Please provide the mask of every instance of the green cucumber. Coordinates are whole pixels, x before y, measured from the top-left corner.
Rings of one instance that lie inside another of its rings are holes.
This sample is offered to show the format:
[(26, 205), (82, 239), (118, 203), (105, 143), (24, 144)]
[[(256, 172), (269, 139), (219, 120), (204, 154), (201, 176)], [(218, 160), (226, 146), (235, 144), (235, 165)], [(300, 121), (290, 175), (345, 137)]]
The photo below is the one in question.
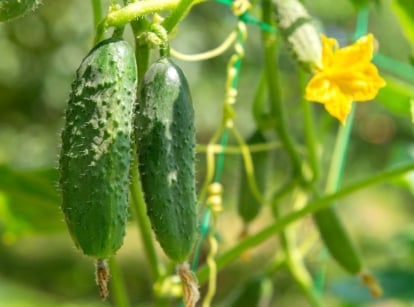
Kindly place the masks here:
[(275, 14), (278, 27), (293, 57), (304, 69), (312, 71), (314, 69), (320, 68), (322, 64), (322, 46), (319, 33), (312, 21), (311, 17), (302, 3), (298, 0), (273, 0)]
[(330, 207), (316, 212), (313, 215), (317, 227), (324, 243), (331, 255), (341, 267), (352, 274), (356, 274), (360, 273), (363, 267), (361, 258), (356, 248), (343, 225), (335, 209), (335, 208)]
[(4, 22), (7, 21), (24, 16), (26, 14), (34, 10), (40, 5), (41, 1), (37, 0), (0, 0), (0, 22)]
[[(255, 196), (251, 190), (248, 179), (246, 174), (245, 167), (241, 167), (241, 171), (238, 204), (238, 214), (243, 220), (245, 224), (250, 222), (259, 214), (262, 204)], [(254, 170), (254, 176), (259, 192), (264, 193), (266, 182), (266, 176), (268, 155), (268, 151), (262, 151), (260, 152), (255, 152), (251, 154)], [(266, 139), (260, 131), (256, 130), (247, 140), (247, 144), (249, 145), (265, 143)]]
[(76, 78), (73, 83), (66, 113), (66, 123), (62, 133), (62, 145), (60, 159), (60, 184), (63, 198), (62, 207), (69, 230), (75, 243), (85, 254), (99, 259), (108, 258), (122, 246), (128, 212), (128, 180), (131, 155), (130, 150), (134, 108), (137, 84), (137, 69), (133, 50), (126, 41), (118, 39), (108, 39), (98, 44), (84, 59), (77, 71)]
[(381, 286), (374, 276), (364, 270), (362, 259), (356, 247), (351, 239), (338, 214), (334, 207), (329, 207), (313, 213), (313, 217), (320, 234), (325, 245), (333, 259), (345, 270), (351, 274), (359, 276), (361, 280), (369, 289), (373, 297), (377, 297), (381, 296), (383, 292)]
[(137, 142), (140, 176), (149, 218), (157, 239), (168, 257), (177, 262), (182, 262), (187, 259), (192, 250), (197, 235), (197, 205), (195, 189), (195, 138), (194, 115), (191, 97), (187, 82), (182, 70), (169, 59), (164, 57), (153, 63), (145, 74), (139, 89), (136, 122)]

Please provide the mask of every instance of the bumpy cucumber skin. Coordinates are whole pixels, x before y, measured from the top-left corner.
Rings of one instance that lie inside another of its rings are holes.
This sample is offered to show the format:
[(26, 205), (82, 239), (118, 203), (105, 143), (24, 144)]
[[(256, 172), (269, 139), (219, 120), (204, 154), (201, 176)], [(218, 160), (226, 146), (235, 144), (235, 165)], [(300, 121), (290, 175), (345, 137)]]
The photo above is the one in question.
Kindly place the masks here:
[[(240, 181), (238, 205), (238, 213), (245, 223), (251, 222), (258, 214), (262, 206), (262, 203), (258, 201), (250, 189), (248, 180), (244, 166), (242, 169), (242, 173), (240, 177)], [(251, 154), (254, 169), (254, 173), (258, 189), (262, 193), (264, 192), (266, 183), (266, 177), (268, 153), (266, 150), (262, 152), (255, 152)], [(266, 139), (258, 129), (248, 139), (246, 143), (250, 145), (255, 144), (265, 143)]]
[(147, 212), (157, 239), (167, 256), (174, 261), (179, 262), (185, 261), (191, 252), (196, 238), (197, 230), (197, 205), (195, 189), (195, 138), (194, 115), (191, 97), (186, 79), (180, 68), (167, 58), (162, 58), (153, 63), (145, 74), (138, 95), (138, 110), (136, 118), (138, 155), (140, 176), (147, 206)]
[(85, 57), (77, 71), (76, 78), (73, 83), (66, 113), (66, 122), (62, 135), (62, 146), (60, 158), (60, 184), (63, 198), (62, 207), (69, 230), (77, 246), (87, 255), (98, 258), (107, 258), (113, 254), (122, 246), (128, 212), (128, 181), (130, 162), (130, 147), (137, 82), (137, 69), (133, 50), (125, 41), (117, 39), (109, 39), (100, 43)]
[(288, 47), (294, 59), (306, 70), (312, 71), (312, 69), (319, 68), (321, 67), (322, 47), (319, 33), (313, 23), (311, 18), (303, 4), (298, 0), (273, 0), (274, 8), (276, 16), (277, 24)]
[(23, 16), (29, 12), (34, 10), (40, 3), (42, 1), (36, 0), (2, 0), (0, 3), (0, 22), (8, 21)]
[(313, 216), (320, 234), (325, 244), (331, 255), (341, 267), (342, 267), (351, 274), (356, 274), (362, 271), (362, 261), (356, 248), (351, 240), (338, 215), (335, 208), (327, 208), (316, 212)]

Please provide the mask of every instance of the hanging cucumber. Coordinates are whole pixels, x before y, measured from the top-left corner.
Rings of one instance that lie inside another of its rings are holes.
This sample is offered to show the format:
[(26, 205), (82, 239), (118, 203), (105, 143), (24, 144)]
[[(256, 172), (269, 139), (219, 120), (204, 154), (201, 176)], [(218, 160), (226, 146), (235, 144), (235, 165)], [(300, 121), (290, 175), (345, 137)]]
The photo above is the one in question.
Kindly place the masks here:
[(103, 259), (112, 256), (122, 246), (128, 212), (128, 178), (130, 162), (130, 135), (132, 131), (133, 111), (137, 82), (137, 73), (134, 52), (127, 42), (119, 39), (107, 39), (99, 44), (85, 57), (77, 71), (76, 78), (73, 83), (66, 113), (66, 122), (62, 134), (62, 145), (60, 157), (60, 185), (62, 192), (62, 207), (69, 230), (76, 245), (85, 254), (94, 258)]
[[(260, 211), (262, 204), (253, 193), (250, 187), (245, 167), (241, 167), (241, 171), (238, 204), (238, 213), (245, 224), (249, 223), (257, 216)], [(265, 189), (268, 152), (266, 151), (259, 152), (253, 152), (251, 155), (254, 171), (254, 176), (259, 192), (263, 194)], [(247, 144), (249, 145), (265, 143), (266, 140), (260, 130), (256, 130), (247, 140)]]
[(191, 252), (196, 238), (197, 230), (197, 204), (195, 190), (195, 135), (193, 106), (187, 82), (183, 73), (169, 58), (163, 57), (150, 66), (144, 77), (139, 89), (136, 121), (137, 141), (140, 174), (147, 207), (147, 212), (157, 239), (167, 256), (178, 263), (186, 260)]
[(362, 260), (356, 248), (343, 225), (334, 207), (329, 207), (316, 212), (313, 215), (315, 222), (324, 243), (331, 255), (341, 267), (350, 273), (356, 275), (358, 274), (363, 283), (368, 287), (373, 297), (378, 297), (382, 295), (382, 290), (380, 285), (374, 276), (364, 270)]
[(356, 274), (360, 273), (363, 267), (361, 258), (356, 248), (351, 240), (338, 215), (335, 208), (327, 208), (316, 212), (313, 216), (321, 236), (326, 246), (332, 257), (336, 260), (339, 265), (352, 274)]
[(41, 1), (37, 0), (0, 0), (0, 22), (3, 22), (15, 19), (21, 17), (30, 12), (34, 10), (40, 5)]

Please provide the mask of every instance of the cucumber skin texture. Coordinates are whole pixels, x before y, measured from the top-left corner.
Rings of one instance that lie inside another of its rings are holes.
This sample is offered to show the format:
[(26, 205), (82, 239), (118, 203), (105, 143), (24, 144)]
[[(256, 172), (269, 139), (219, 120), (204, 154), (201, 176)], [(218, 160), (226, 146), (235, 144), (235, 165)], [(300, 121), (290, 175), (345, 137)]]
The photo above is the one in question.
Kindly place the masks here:
[(0, 22), (8, 21), (23, 16), (27, 13), (34, 10), (42, 1), (36, 0), (2, 0), (0, 3)]
[(197, 235), (197, 203), (195, 189), (195, 138), (194, 115), (191, 96), (186, 79), (180, 68), (167, 58), (161, 58), (150, 66), (144, 77), (139, 89), (136, 121), (137, 143), (140, 176), (149, 218), (157, 239), (165, 253), (172, 261), (181, 262), (186, 260), (191, 252)]
[(322, 65), (321, 61), (322, 55), (322, 46), (319, 33), (316, 28), (316, 26), (312, 23), (312, 19), (305, 7), (299, 0), (273, 0), (274, 10), (278, 27), (283, 37), (292, 56), (301, 66), (305, 70), (312, 72), (312, 70)]
[[(244, 164), (242, 168), (242, 173), (240, 177), (240, 185), (238, 205), (238, 213), (245, 223), (251, 222), (259, 213), (262, 206), (262, 203), (258, 201), (251, 191), (244, 166)], [(266, 177), (268, 153), (266, 150), (262, 152), (255, 152), (251, 154), (254, 169), (254, 173), (258, 189), (262, 194), (264, 190), (266, 183)], [(250, 145), (255, 144), (265, 143), (266, 139), (258, 129), (248, 139), (246, 143)]]
[(328, 207), (330, 208), (323, 209), (314, 213), (313, 217), (320, 234), (325, 244), (331, 255), (341, 267), (342, 267), (351, 274), (358, 274), (362, 269), (362, 261), (358, 252), (342, 223), (335, 209), (336, 208)]
[(76, 245), (87, 255), (98, 258), (106, 258), (114, 254), (122, 245), (128, 213), (128, 193), (129, 171), (131, 156), (131, 137), (133, 121), (133, 115), (137, 84), (137, 69), (133, 50), (125, 41), (117, 39), (107, 39), (99, 44), (85, 57), (77, 71), (76, 78), (73, 83), (66, 113), (66, 122), (62, 135), (62, 146), (60, 158), (60, 184), (63, 198), (62, 207), (69, 230)]

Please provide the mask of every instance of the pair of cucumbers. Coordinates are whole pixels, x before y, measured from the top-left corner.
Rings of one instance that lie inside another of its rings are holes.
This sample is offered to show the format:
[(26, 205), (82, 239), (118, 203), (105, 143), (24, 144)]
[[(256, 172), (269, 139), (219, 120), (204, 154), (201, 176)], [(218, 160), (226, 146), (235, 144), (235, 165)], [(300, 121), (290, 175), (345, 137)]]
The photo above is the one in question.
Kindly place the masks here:
[(195, 146), (194, 114), (188, 84), (180, 68), (166, 58), (162, 58), (152, 65), (144, 76), (137, 94), (137, 70), (134, 51), (123, 39), (112, 38), (103, 41), (93, 48), (81, 63), (73, 83), (66, 113), (66, 122), (62, 134), (62, 146), (60, 158), (60, 184), (63, 198), (62, 207), (67, 225), (75, 244), (85, 254), (97, 259), (108, 259), (122, 246), (128, 214), (128, 192), (132, 135), (135, 126), (142, 187), (145, 195), (148, 215), (157, 238), (166, 254), (175, 262), (183, 262), (188, 258), (197, 234), (197, 218), (194, 170)]

